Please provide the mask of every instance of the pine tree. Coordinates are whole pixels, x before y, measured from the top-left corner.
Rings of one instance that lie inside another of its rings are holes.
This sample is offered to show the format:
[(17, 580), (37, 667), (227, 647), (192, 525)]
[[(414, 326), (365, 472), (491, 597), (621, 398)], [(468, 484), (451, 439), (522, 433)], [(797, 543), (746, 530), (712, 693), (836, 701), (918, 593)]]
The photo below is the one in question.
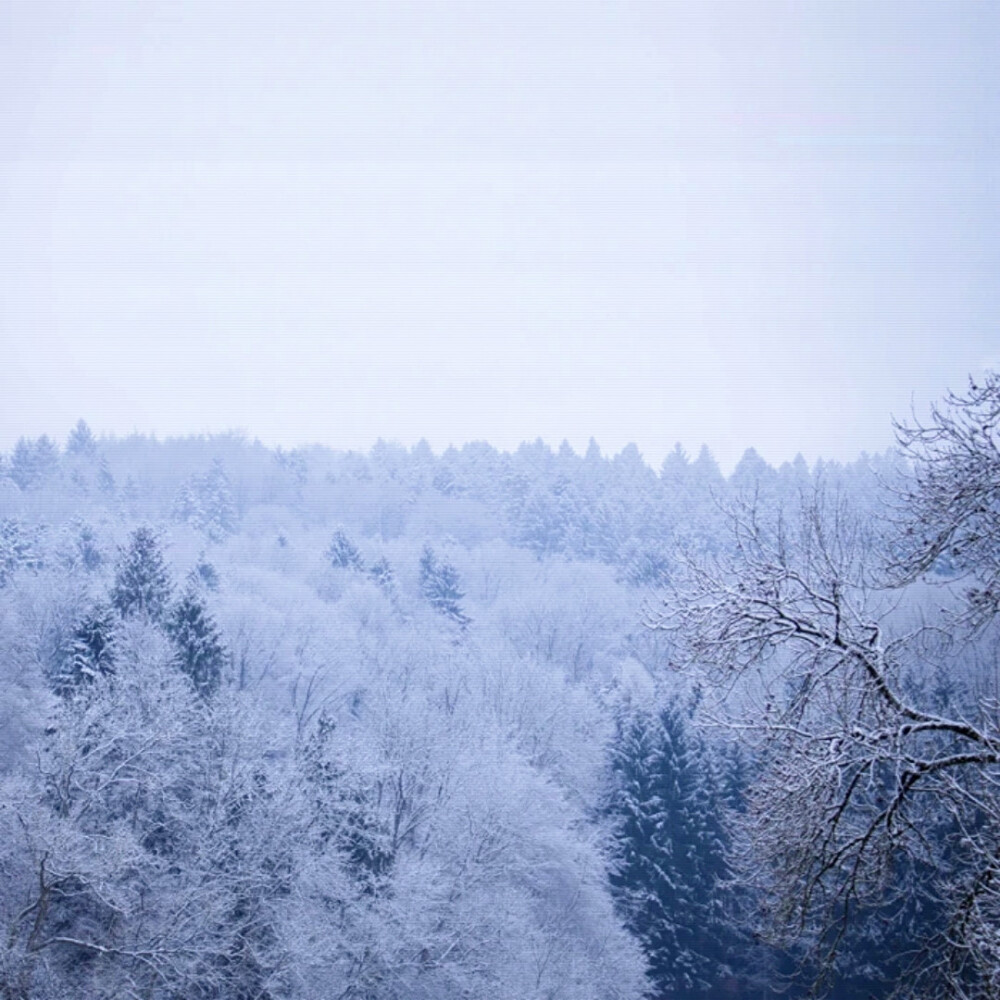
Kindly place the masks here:
[(338, 528), (334, 533), (332, 540), (325, 554), (331, 565), (335, 568), (344, 568), (362, 572), (364, 568), (363, 560), (358, 549), (342, 529)]
[(166, 632), (174, 644), (176, 664), (191, 680), (199, 692), (206, 696), (213, 694), (220, 685), (228, 654), (216, 624), (201, 599), (195, 587), (189, 585), (171, 612), (166, 625)]
[(425, 546), (420, 562), (420, 582), (422, 594), (434, 608), (464, 629), (472, 621), (462, 610), (460, 602), (466, 594), (460, 589), (458, 572), (451, 564), (439, 561), (430, 546)]
[(725, 837), (719, 817), (721, 807), (712, 772), (699, 747), (687, 735), (683, 712), (672, 704), (658, 713), (631, 711), (622, 716), (611, 755), (612, 789), (609, 811), (616, 829), (618, 863), (611, 880), (623, 917), (645, 951), (658, 997), (687, 996), (708, 990), (726, 971), (728, 931), (723, 918), (720, 883), (726, 876)]
[(120, 550), (111, 598), (113, 604), (123, 618), (143, 616), (154, 622), (162, 621), (169, 603), (172, 586), (156, 535), (150, 527), (143, 526), (133, 531), (128, 545)]

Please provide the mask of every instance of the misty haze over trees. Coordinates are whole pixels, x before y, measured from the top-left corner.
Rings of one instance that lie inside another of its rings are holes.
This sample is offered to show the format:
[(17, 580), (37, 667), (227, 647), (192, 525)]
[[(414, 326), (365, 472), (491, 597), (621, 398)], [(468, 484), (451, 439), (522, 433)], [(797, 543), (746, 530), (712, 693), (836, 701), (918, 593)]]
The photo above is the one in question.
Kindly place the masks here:
[(96, 438), (82, 420), (63, 442), (22, 439), (0, 463), (0, 995), (7, 1000), (94, 998), (457, 1000), (616, 1000), (804, 996), (813, 988), (843, 998), (1000, 996), (1000, 645), (1000, 378), (995, 375), (942, 402), (925, 424), (899, 427), (900, 450), (844, 465), (798, 461), (774, 469), (750, 450), (727, 478), (705, 448), (693, 458), (678, 448), (654, 471), (633, 444), (614, 456), (533, 442), (505, 454), (482, 442), (441, 453), (379, 441), (368, 453), (271, 449), (238, 435), (176, 439)]

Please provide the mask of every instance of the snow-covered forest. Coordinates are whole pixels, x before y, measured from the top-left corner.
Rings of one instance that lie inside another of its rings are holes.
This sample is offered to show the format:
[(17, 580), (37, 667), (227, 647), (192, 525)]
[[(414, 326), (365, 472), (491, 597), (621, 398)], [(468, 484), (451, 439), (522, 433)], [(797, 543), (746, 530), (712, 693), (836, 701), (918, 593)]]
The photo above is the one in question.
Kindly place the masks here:
[(840, 998), (883, 997), (918, 976), (924, 995), (996, 996), (998, 808), (997, 595), (1000, 381), (945, 403), (927, 426), (900, 429), (901, 450), (843, 465), (799, 461), (773, 469), (751, 450), (726, 478), (707, 449), (692, 458), (679, 448), (654, 470), (633, 445), (612, 456), (536, 442), (505, 454), (482, 442), (440, 453), (380, 441), (367, 453), (270, 449), (241, 435), (172, 439), (95, 437), (82, 420), (62, 442), (22, 439), (0, 464), (0, 988), (3, 998), (299, 998), (585, 1000), (799, 996), (817, 986)]

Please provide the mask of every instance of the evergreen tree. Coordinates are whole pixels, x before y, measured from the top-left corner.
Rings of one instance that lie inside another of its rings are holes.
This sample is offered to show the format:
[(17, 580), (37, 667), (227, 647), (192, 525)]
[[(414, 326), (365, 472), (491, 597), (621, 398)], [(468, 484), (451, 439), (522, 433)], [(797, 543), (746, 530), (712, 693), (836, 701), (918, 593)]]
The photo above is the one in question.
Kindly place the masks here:
[(237, 530), (237, 514), (228, 477), (220, 459), (214, 459), (208, 472), (201, 482), (201, 498), (202, 520), (200, 526), (214, 541), (220, 541)]
[(682, 487), (690, 473), (690, 458), (680, 442), (676, 442), (673, 450), (663, 460), (660, 470), (660, 479), (676, 487)]
[(562, 478), (548, 491), (537, 490), (526, 501), (519, 513), (516, 538), (517, 542), (533, 551), (540, 559), (564, 549), (570, 510), (567, 482)]
[(218, 590), (219, 584), (219, 575), (214, 565), (206, 559), (205, 555), (201, 552), (197, 563), (188, 575), (188, 582), (196, 587), (202, 587), (213, 592)]
[(80, 419), (71, 432), (67, 440), (66, 452), (71, 455), (86, 456), (95, 454), (97, 447), (97, 443), (89, 427), (84, 420)]
[(204, 532), (214, 541), (220, 541), (237, 530), (237, 518), (227, 474), (220, 460), (214, 459), (206, 476), (194, 475), (180, 487), (174, 502), (173, 515), (177, 520), (187, 523)]
[(369, 895), (377, 892), (391, 872), (395, 859), (391, 833), (378, 818), (376, 809), (362, 785), (337, 756), (334, 746), (335, 723), (325, 712), (320, 715), (314, 730), (304, 742), (300, 751), (300, 763), (314, 820), (310, 825), (318, 854), (336, 849), (345, 860), (348, 873), (362, 891)]
[(619, 555), (624, 527), (621, 522), (621, 512), (602, 499), (589, 511), (583, 522), (583, 528), (585, 548), (583, 554), (609, 564), (617, 562)]
[(17, 443), (11, 457), (8, 475), (22, 491), (38, 488), (57, 468), (59, 455), (57, 447), (46, 435), (33, 442), (22, 437)]
[(430, 546), (425, 546), (420, 562), (420, 582), (422, 594), (435, 610), (449, 618), (463, 629), (472, 621), (463, 611), (460, 603), (466, 594), (460, 589), (458, 572), (451, 564), (439, 561)]
[(99, 461), (97, 475), (97, 483), (99, 490), (107, 496), (114, 496), (116, 489), (116, 483), (113, 475), (105, 457), (102, 456)]
[(746, 449), (729, 479), (730, 485), (735, 489), (750, 494), (764, 486), (772, 484), (777, 479), (777, 475), (772, 467), (765, 462), (755, 449), (751, 447)]
[(393, 568), (386, 558), (382, 556), (372, 564), (368, 571), (368, 575), (379, 588), (388, 596), (392, 596), (395, 592), (395, 574)]
[(195, 587), (189, 585), (171, 612), (166, 625), (166, 630), (175, 647), (175, 663), (191, 679), (199, 693), (207, 696), (213, 694), (219, 687), (228, 654), (216, 624), (201, 599)]
[(459, 496), (466, 492), (466, 487), (460, 484), (455, 475), (454, 471), (448, 466), (442, 466), (435, 474), (432, 481), (432, 485), (434, 489), (446, 496)]
[(100, 548), (97, 535), (93, 528), (85, 523), (80, 523), (76, 538), (76, 554), (80, 563), (87, 572), (91, 572), (100, 567), (104, 560), (104, 556)]
[(121, 549), (116, 569), (115, 579), (111, 594), (112, 603), (123, 618), (143, 616), (155, 622), (162, 621), (169, 603), (172, 587), (169, 575), (154, 531), (149, 526), (143, 526), (133, 531), (128, 545)]
[(275, 451), (273, 456), (275, 463), (288, 473), (295, 484), (299, 487), (303, 486), (308, 482), (309, 473), (307, 456), (301, 448), (288, 452), (279, 447)]
[(593, 467), (599, 466), (603, 460), (600, 448), (595, 439), (592, 436), (589, 440), (587, 449), (584, 456), (584, 462)]
[(0, 587), (4, 586), (18, 569), (23, 567), (37, 569), (41, 567), (42, 561), (38, 553), (33, 536), (17, 518), (6, 518), (0, 521)]
[(92, 526), (80, 518), (73, 518), (59, 533), (56, 551), (62, 564), (68, 569), (81, 568), (88, 573), (95, 572), (104, 562), (104, 555), (98, 535)]
[(611, 879), (625, 922), (642, 944), (659, 997), (687, 997), (707, 990), (728, 971), (725, 965), (730, 935), (723, 918), (720, 884), (727, 874), (724, 833), (719, 816), (721, 805), (711, 770), (701, 750), (687, 733), (683, 713), (673, 704), (658, 713), (631, 710), (621, 717), (611, 755), (612, 789), (609, 811), (615, 825), (619, 860)]
[(665, 587), (670, 579), (671, 561), (666, 552), (660, 547), (646, 548), (634, 544), (627, 549), (623, 560), (624, 564), (623, 575), (629, 584), (636, 587)]
[(180, 486), (174, 499), (172, 514), (175, 520), (182, 523), (196, 524), (201, 516), (201, 510), (195, 488), (196, 479), (189, 479)]
[(362, 558), (358, 549), (342, 529), (338, 528), (334, 533), (332, 540), (325, 554), (331, 565), (335, 568), (344, 568), (361, 572), (364, 567)]
[(118, 496), (120, 506), (126, 517), (130, 518), (135, 517), (138, 508), (139, 498), (139, 489), (138, 485), (132, 476), (127, 476)]
[(39, 480), (43, 481), (57, 471), (59, 461), (59, 447), (46, 435), (42, 435), (34, 443), (34, 460)]
[(84, 684), (92, 682), (99, 677), (113, 672), (114, 662), (115, 614), (109, 605), (97, 604), (82, 616), (74, 628), (65, 651), (66, 655), (61, 668), (53, 679), (53, 685), (57, 693), (65, 697), (77, 690)]

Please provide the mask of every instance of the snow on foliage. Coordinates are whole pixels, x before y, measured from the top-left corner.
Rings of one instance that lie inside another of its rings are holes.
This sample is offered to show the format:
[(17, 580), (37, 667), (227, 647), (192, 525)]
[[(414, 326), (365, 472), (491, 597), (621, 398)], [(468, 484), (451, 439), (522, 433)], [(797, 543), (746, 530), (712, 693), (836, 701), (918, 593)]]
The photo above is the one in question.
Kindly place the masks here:
[(172, 585), (156, 533), (150, 526), (140, 526), (132, 532), (128, 544), (120, 549), (111, 594), (112, 603), (124, 619), (139, 616), (158, 622), (163, 620), (171, 597)]
[[(875, 471), (896, 473), (891, 460), (773, 470), (751, 454), (728, 482), (706, 450), (692, 462), (679, 448), (656, 474), (633, 447), (606, 458), (594, 442), (584, 456), (536, 442), (507, 455), (482, 442), (435, 454), (380, 441), (369, 455), (314, 448), (278, 453), (236, 435), (167, 440), (96, 438), (81, 421), (61, 455), (51, 442), (23, 440), (0, 465), (0, 995), (37, 1000), (85, 997), (302, 1000), (616, 1000), (760, 997), (792, 959), (755, 937), (754, 917), (768, 893), (733, 883), (774, 762), (749, 738), (735, 752), (703, 726), (719, 706), (707, 695), (701, 705), (671, 670), (682, 647), (641, 625), (642, 602), (685, 581), (697, 558), (724, 564), (739, 553), (718, 509), (724, 499), (753, 488), (772, 514), (823, 479), (871, 513), (879, 504)], [(989, 656), (978, 646), (976, 666), (954, 650), (947, 679), (905, 672), (905, 680), (969, 717), (969, 676), (988, 677)], [(851, 988), (878, 994), (869, 921), (849, 939)], [(964, 540), (943, 552), (959, 572), (975, 574), (980, 556)], [(905, 948), (921, 919), (887, 920), (893, 948)], [(928, 868), (896, 870), (899, 892), (912, 890)], [(985, 850), (989, 816), (965, 832)], [(751, 711), (754, 692), (739, 688), (739, 709)], [(946, 875), (962, 884), (955, 851)], [(954, 828), (927, 828), (956, 844)]]

